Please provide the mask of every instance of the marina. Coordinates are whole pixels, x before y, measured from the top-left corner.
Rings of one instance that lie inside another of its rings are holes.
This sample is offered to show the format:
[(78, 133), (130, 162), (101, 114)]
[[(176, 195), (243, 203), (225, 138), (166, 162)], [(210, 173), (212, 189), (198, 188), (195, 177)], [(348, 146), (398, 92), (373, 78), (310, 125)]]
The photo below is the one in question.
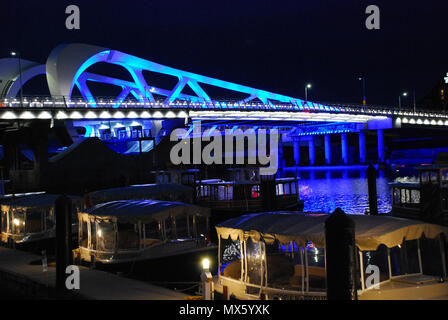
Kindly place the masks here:
[[(297, 318), (308, 303), (316, 316), (324, 304), (341, 306), (340, 315), (380, 314), (382, 309), (356, 311), (343, 302), (382, 300), (448, 300), (448, 82), (446, 13), (448, 1), (429, 5), (410, 1), (404, 6), (392, 1), (368, 5), (359, 1), (281, 2), (262, 0), (232, 4), (228, 2), (90, 1), (74, 4), (5, 0), (1, 7), (0, 50), (0, 301), (27, 301), (14, 310), (16, 317), (29, 308), (34, 318), (40, 315), (97, 317), (79, 301), (109, 300), (112, 306), (97, 307), (99, 318), (110, 318), (105, 312), (183, 320), (236, 317), (279, 319), (279, 309)], [(121, 300), (142, 300), (144, 311), (119, 306)], [(42, 301), (74, 301), (60, 313)], [(38, 301), (36, 309), (27, 303), (31, 300)]]

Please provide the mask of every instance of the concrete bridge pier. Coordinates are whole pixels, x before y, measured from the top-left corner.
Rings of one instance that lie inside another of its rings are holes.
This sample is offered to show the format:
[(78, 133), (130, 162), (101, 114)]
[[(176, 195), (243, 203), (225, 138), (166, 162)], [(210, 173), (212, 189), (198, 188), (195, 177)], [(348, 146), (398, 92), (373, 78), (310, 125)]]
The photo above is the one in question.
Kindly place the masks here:
[(380, 163), (384, 163), (385, 161), (385, 157), (384, 140), (384, 136), (383, 129), (378, 129), (377, 132), (378, 150), (378, 162)]
[(309, 158), (310, 166), (314, 166), (315, 164), (315, 145), (314, 136), (310, 136), (309, 139)]
[(325, 163), (326, 165), (330, 165), (331, 163), (331, 136), (328, 134), (327, 133), (324, 137), (325, 153)]
[(346, 165), (347, 165), (349, 161), (348, 152), (348, 139), (347, 134), (343, 133), (342, 135), (341, 133), (341, 140), (342, 156), (343, 164)]
[(296, 166), (298, 166), (300, 161), (300, 142), (297, 137), (293, 142), (293, 146), (294, 162)]
[(365, 133), (363, 132), (359, 132), (358, 138), (359, 140), (359, 154), (360, 164), (365, 164), (366, 162), (366, 148)]

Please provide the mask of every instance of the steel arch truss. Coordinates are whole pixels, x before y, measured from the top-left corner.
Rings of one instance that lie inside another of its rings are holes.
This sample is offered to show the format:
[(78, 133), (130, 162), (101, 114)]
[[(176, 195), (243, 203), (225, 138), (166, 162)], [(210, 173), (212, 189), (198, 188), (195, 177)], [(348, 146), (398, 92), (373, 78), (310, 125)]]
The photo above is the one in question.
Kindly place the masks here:
[[(164, 103), (173, 103), (176, 99), (207, 103), (215, 103), (200, 85), (205, 84), (249, 95), (246, 98), (235, 103), (246, 103), (256, 99), (269, 106), (275, 108), (271, 100), (278, 102), (290, 104), (297, 106), (305, 104), (302, 100), (249, 87), (169, 67), (118, 51), (84, 44), (71, 44), (69, 45), (62, 45), (54, 49), (47, 60), (47, 78), (52, 96), (62, 96), (70, 100), (74, 86), (78, 87), (85, 100), (95, 107), (97, 103), (88, 86), (88, 81), (104, 83), (119, 86), (123, 89), (112, 105), (117, 108), (130, 93), (141, 102), (155, 102), (154, 94), (166, 97)], [(133, 81), (129, 81), (85, 72), (88, 68), (99, 62), (103, 62), (124, 67), (132, 77)], [(173, 88), (159, 88), (147, 83), (143, 75), (144, 70), (175, 77), (179, 80)], [(196, 96), (185, 94), (181, 91), (187, 86), (191, 87)]]

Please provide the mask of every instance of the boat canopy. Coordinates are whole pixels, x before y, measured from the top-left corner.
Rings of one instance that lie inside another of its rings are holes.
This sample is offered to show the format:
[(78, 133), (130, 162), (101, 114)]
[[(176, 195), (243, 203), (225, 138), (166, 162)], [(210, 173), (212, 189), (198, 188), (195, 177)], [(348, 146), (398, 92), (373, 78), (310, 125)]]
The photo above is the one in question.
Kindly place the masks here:
[(126, 187), (109, 189), (96, 191), (89, 193), (89, 198), (93, 204), (117, 200), (128, 200), (132, 199), (136, 200), (141, 199), (146, 199), (163, 194), (182, 194), (191, 195), (194, 190), (192, 187), (174, 183), (162, 183), (160, 184), (153, 184), (137, 185)]
[[(295, 212), (270, 212), (265, 213), (246, 215), (226, 221), (216, 226), (218, 237), (235, 240), (246, 240), (250, 237), (254, 241), (263, 241), (269, 244), (277, 241), (281, 244), (287, 245), (293, 241), (299, 246), (305, 246), (310, 240), (316, 247), (325, 248), (325, 237), (324, 224), (329, 214), (299, 214)], [(390, 248), (400, 245), (405, 240), (415, 240), (421, 238), (423, 234), (428, 238), (436, 238), (442, 233), (448, 236), (448, 227), (417, 221), (387, 216), (353, 215), (349, 215), (355, 223), (355, 239), (357, 247), (362, 251), (375, 250), (382, 244)]]
[[(62, 195), (56, 194), (52, 194), (40, 193), (42, 194), (37, 194), (22, 196), (15, 199), (12, 199), (6, 203), (2, 204), (2, 212), (8, 208), (22, 209), (37, 208), (49, 208), (54, 207), (56, 200)], [(82, 205), (84, 201), (83, 198), (76, 196), (67, 196), (72, 200), (73, 204), (78, 205)]]
[(171, 217), (175, 217), (180, 215), (199, 216), (210, 217), (210, 209), (188, 204), (177, 202), (160, 201), (152, 200), (121, 200), (98, 204), (79, 213), (80, 217), (95, 217), (95, 219), (108, 220), (115, 220), (121, 223), (138, 223), (136, 222), (148, 223), (155, 220), (159, 221)]

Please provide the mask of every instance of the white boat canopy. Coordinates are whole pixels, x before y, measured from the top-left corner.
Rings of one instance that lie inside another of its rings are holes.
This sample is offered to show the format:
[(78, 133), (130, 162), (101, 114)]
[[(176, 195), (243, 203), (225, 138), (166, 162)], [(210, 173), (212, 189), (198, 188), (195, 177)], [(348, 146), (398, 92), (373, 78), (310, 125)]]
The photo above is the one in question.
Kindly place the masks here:
[(102, 220), (112, 220), (124, 223), (138, 223), (136, 222), (148, 223), (155, 220), (159, 221), (172, 217), (180, 216), (181, 215), (210, 217), (210, 209), (188, 204), (177, 202), (160, 201), (152, 200), (122, 200), (120, 201), (114, 201), (106, 203), (102, 203), (87, 209), (79, 213), (80, 217), (83, 219), (91, 217)]
[(128, 200), (149, 199), (147, 198), (163, 194), (183, 194), (190, 195), (193, 193), (194, 189), (191, 187), (179, 184), (171, 183), (163, 183), (161, 184), (155, 184), (137, 185), (126, 187), (118, 188), (114, 188), (103, 190), (96, 191), (89, 193), (89, 197), (93, 204), (117, 200)]
[[(54, 207), (56, 200), (62, 195), (56, 194), (49, 194), (44, 193), (40, 194), (37, 194), (22, 196), (15, 199), (12, 199), (6, 203), (2, 204), (1, 209), (5, 210), (8, 208), (22, 209), (37, 208), (49, 208)], [(82, 205), (84, 201), (83, 198), (76, 196), (67, 196), (72, 200), (73, 204)]]
[[(326, 214), (299, 214), (295, 212), (269, 212), (265, 213), (246, 215), (226, 221), (216, 226), (218, 237), (235, 240), (246, 240), (250, 237), (255, 241), (262, 240), (269, 244), (277, 240), (281, 244), (289, 244), (292, 240), (299, 246), (305, 246), (310, 240), (316, 247), (325, 248), (325, 232), (324, 228), (325, 220), (330, 216)], [(394, 247), (402, 243), (404, 239), (413, 240), (421, 238), (423, 234), (428, 238), (436, 238), (442, 233), (448, 236), (448, 227), (418, 221), (386, 216), (354, 215), (349, 215), (355, 223), (355, 239), (357, 247), (361, 250), (376, 250), (379, 245), (383, 244), (390, 248)]]

